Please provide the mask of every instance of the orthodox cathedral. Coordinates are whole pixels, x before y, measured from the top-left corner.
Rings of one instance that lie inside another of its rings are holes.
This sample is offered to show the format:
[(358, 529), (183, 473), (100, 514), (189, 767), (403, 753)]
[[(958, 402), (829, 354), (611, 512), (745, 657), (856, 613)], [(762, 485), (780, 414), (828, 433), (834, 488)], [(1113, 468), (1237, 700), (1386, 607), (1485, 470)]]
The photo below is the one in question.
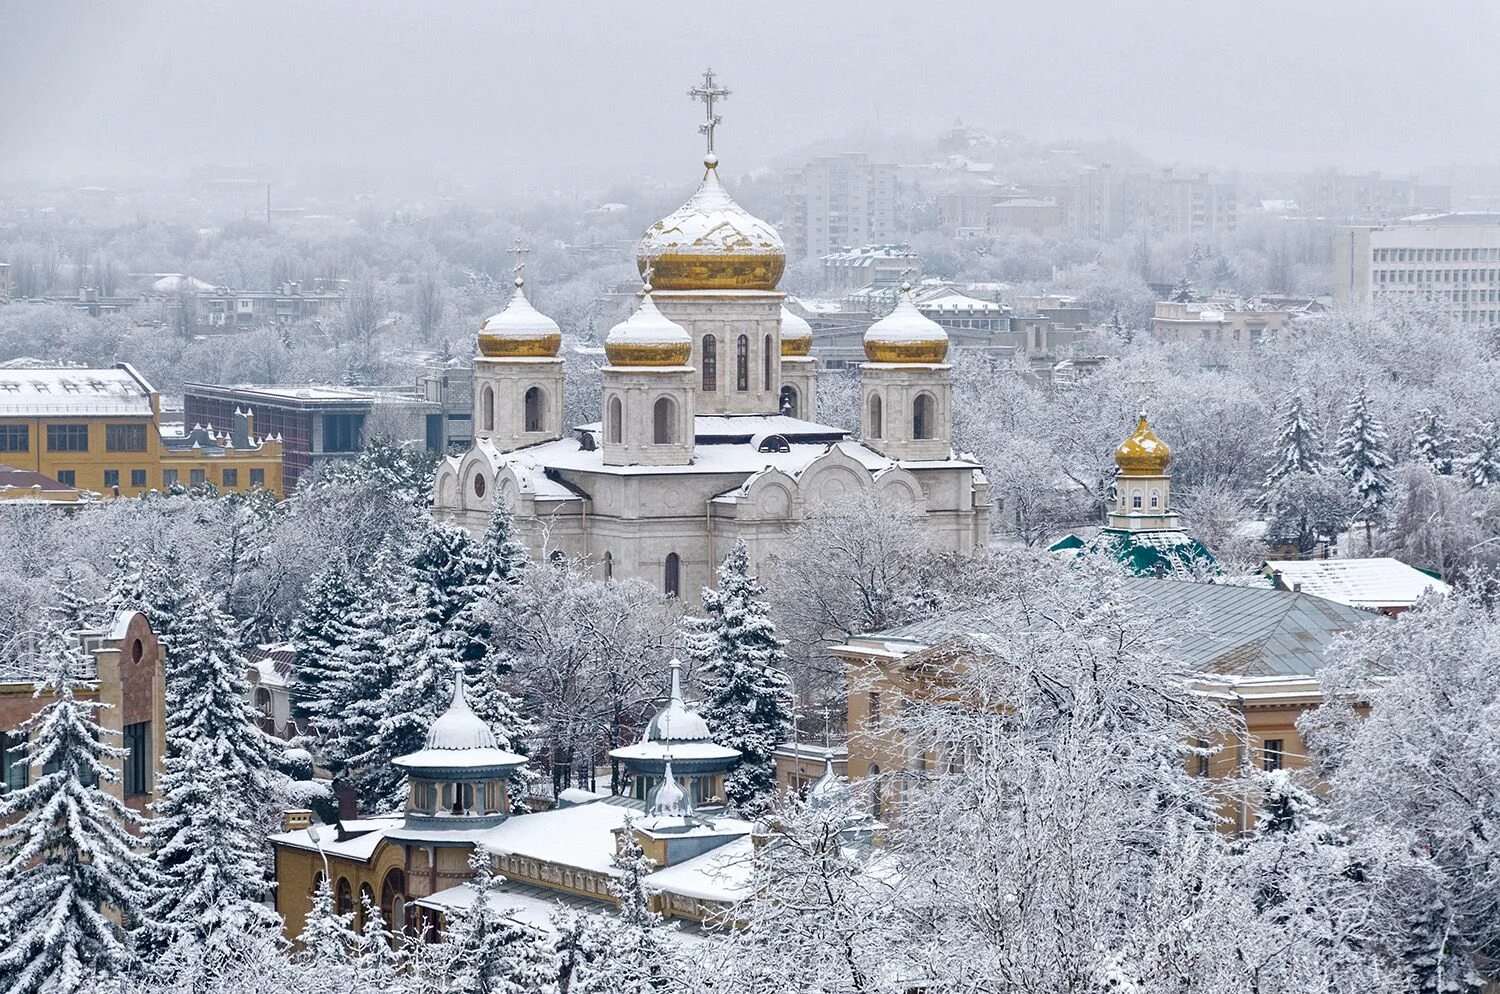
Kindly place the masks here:
[(870, 327), (863, 339), (867, 360), (861, 367), (859, 435), (818, 422), (817, 377), (810, 326), (784, 308), (777, 286), (786, 265), (785, 248), (775, 228), (739, 207), (721, 183), (714, 146), (715, 101), (728, 95), (709, 72), (691, 93), (707, 106), (703, 181), (684, 205), (647, 229), (635, 256), (643, 281), (637, 309), (606, 336), (600, 422), (566, 429), (562, 422), (564, 371), (560, 327), (529, 304), (519, 271), (510, 303), (480, 327), (474, 377), (474, 445), (465, 455), (446, 458), (437, 469), (433, 497), (436, 515), (480, 533), (499, 499), (507, 503), (532, 554), (587, 555), (606, 577), (643, 577), (670, 596), (711, 583), (717, 562), (736, 540), (744, 540), (756, 564), (781, 545), (794, 525), (848, 495), (867, 491), (921, 511), (931, 548), (962, 553), (985, 545), (990, 501), (981, 467), (952, 449), (948, 336), (938, 324), (920, 314), (905, 287), (893, 312)]

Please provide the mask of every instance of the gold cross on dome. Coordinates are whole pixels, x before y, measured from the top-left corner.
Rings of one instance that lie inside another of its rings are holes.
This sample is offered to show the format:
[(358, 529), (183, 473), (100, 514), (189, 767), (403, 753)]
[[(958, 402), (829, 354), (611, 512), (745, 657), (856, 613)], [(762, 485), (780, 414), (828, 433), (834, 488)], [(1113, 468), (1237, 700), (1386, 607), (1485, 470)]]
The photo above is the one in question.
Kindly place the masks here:
[(714, 132), (717, 125), (721, 122), (722, 118), (713, 112), (716, 100), (727, 99), (731, 92), (726, 88), (715, 85), (714, 71), (710, 68), (705, 70), (702, 83), (688, 90), (689, 99), (704, 101), (706, 116), (705, 123), (699, 125), (698, 131), (706, 137), (706, 151), (708, 155), (714, 155)]
[(516, 262), (513, 268), (515, 285), (520, 286), (523, 284), (523, 272), (525, 264), (524, 255), (528, 254), (531, 250), (525, 247), (520, 238), (517, 238), (513, 247), (512, 251), (516, 258)]
[(651, 259), (648, 256), (645, 267), (641, 271), (643, 286), (643, 290), (648, 293), (652, 290), (651, 283), (651, 277), (655, 270)]

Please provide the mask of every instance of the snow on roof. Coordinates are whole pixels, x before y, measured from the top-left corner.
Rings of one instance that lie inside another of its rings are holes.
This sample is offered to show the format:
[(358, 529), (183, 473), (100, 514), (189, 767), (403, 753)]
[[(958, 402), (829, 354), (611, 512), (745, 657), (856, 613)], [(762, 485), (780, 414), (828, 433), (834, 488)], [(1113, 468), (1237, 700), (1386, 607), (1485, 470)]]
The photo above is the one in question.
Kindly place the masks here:
[(1280, 573), (1280, 586), (1289, 590), (1300, 587), (1301, 592), (1350, 606), (1370, 609), (1408, 607), (1428, 592), (1444, 596), (1452, 589), (1445, 582), (1394, 558), (1373, 557), (1358, 559), (1338, 559), (1295, 561), (1267, 561), (1262, 571), (1270, 577)]
[(317, 843), (310, 837), (310, 828), (274, 834), (268, 837), (272, 843), (315, 852), (321, 851), (329, 855), (365, 862), (371, 859), (377, 847), (389, 831), (400, 826), (403, 819), (398, 815), (360, 819), (358, 825), (369, 826), (369, 830), (340, 841), (335, 827), (326, 825), (314, 826), (320, 835)]
[(748, 833), (703, 854), (657, 871), (647, 876), (643, 882), (648, 890), (659, 892), (664, 891), (690, 898), (727, 904), (733, 903), (750, 896), (753, 886), (753, 846), (751, 837)]
[(394, 765), (414, 769), (475, 769), (525, 765), (527, 757), (497, 748), (428, 748), (392, 759)]
[(1004, 305), (974, 297), (955, 290), (950, 291), (919, 301), (917, 305), (920, 311), (932, 310), (941, 312), (954, 311), (971, 311), (1002, 312), (1006, 310)]
[(637, 309), (625, 319), (612, 327), (606, 338), (606, 352), (611, 344), (657, 345), (690, 344), (692, 340), (685, 329), (662, 314), (655, 304), (651, 293), (644, 294)]
[(693, 742), (649, 740), (611, 750), (608, 755), (615, 758), (630, 759), (663, 760), (669, 756), (673, 759), (683, 761), (726, 761), (739, 757), (739, 751), (709, 741)]
[(631, 807), (606, 801), (519, 815), (483, 832), (480, 838), (487, 849), (495, 854), (517, 856), (604, 873), (613, 873), (612, 858), (616, 850), (614, 830), (623, 826), (627, 818), (639, 813)]
[(715, 162), (705, 160), (706, 170), (701, 185), (682, 206), (651, 226), (640, 240), (637, 254), (643, 258), (656, 258), (669, 253), (692, 255), (732, 253), (736, 255), (784, 255), (784, 244), (773, 226), (755, 217), (736, 203), (721, 184)]
[(153, 416), (152, 387), (128, 366), (109, 368), (45, 368), (0, 370), (0, 415), (21, 416), (51, 415), (106, 416)]

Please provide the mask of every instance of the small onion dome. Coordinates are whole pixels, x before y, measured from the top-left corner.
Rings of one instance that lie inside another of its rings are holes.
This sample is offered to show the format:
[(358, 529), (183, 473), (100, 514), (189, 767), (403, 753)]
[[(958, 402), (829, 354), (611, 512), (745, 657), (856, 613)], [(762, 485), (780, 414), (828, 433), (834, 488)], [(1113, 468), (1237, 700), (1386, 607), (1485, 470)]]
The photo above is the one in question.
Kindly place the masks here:
[(835, 772), (833, 760), (831, 756), (826, 759), (825, 771), (809, 791), (808, 798), (809, 805), (816, 809), (825, 809), (830, 807), (845, 793), (845, 785)]
[(662, 780), (652, 791), (648, 801), (647, 811), (649, 815), (686, 816), (692, 813), (693, 808), (690, 796), (675, 779), (672, 769), (670, 756), (666, 757)]
[(863, 342), (867, 360), (877, 363), (941, 363), (946, 356), (949, 343), (947, 334), (940, 325), (920, 313), (911, 297), (909, 284), (903, 282), (896, 306), (890, 314), (873, 324), (865, 333)]
[(712, 738), (706, 721), (697, 713), (688, 709), (684, 701), (680, 684), (681, 662), (674, 657), (670, 662), (670, 694), (667, 706), (650, 720), (641, 741), (672, 741), (683, 742), (708, 740)]
[(783, 306), (781, 310), (781, 356), (806, 356), (810, 354), (813, 342), (813, 334), (809, 323), (801, 317)]
[(605, 341), (605, 351), (610, 365), (628, 367), (667, 367), (684, 365), (691, 355), (692, 343), (686, 330), (663, 315), (652, 301), (649, 286), (639, 306), (628, 318), (611, 329)]
[(1139, 475), (1162, 475), (1171, 461), (1171, 449), (1154, 432), (1149, 425), (1145, 413), (1141, 411), (1137, 427), (1133, 434), (1118, 446), (1114, 456), (1121, 473)]
[(785, 246), (773, 226), (749, 214), (732, 199), (722, 185), (717, 174), (717, 157), (711, 154), (704, 159), (706, 170), (701, 186), (681, 207), (650, 227), (637, 245), (637, 263), (644, 274), (649, 260), (652, 270), (652, 283), (660, 290), (738, 289), (773, 290), (784, 272), (786, 260)]
[(457, 670), (454, 674), (454, 689), (452, 701), (446, 711), (434, 721), (429, 730), (426, 748), (454, 750), (497, 748), (497, 743), (491, 728), (469, 707), (464, 694), (462, 672)]
[(503, 310), (485, 320), (479, 332), (478, 343), (480, 351), (484, 356), (492, 358), (552, 358), (558, 356), (561, 340), (561, 332), (557, 323), (534, 308), (524, 294), (523, 281), (518, 278), (515, 282), (515, 291)]

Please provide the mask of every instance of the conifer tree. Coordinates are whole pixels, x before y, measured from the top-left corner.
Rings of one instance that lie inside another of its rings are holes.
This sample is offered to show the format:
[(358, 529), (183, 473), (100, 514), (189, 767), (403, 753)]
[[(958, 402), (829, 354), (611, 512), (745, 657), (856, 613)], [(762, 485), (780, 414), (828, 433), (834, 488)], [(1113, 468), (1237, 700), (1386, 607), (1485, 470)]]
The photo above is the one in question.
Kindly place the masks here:
[(1425, 462), (1439, 475), (1450, 475), (1454, 470), (1455, 450), (1454, 440), (1440, 412), (1423, 409), (1419, 415), (1419, 423), (1413, 440), (1412, 455)]
[(1454, 916), (1437, 894), (1426, 893), (1413, 903), (1402, 924), (1404, 928), (1399, 939), (1399, 954), (1407, 975), (1407, 989), (1416, 994), (1476, 994), (1486, 988), (1484, 982), (1475, 969), (1472, 958), (1459, 936)]
[(1370, 410), (1366, 393), (1362, 388), (1351, 402), (1336, 450), (1339, 471), (1350, 483), (1358, 506), (1357, 515), (1365, 520), (1367, 542), (1373, 546), (1373, 523), (1381, 514), (1388, 501), (1393, 484), (1390, 471), (1391, 465), (1385, 428)]
[(646, 856), (635, 833), (633, 819), (627, 818), (621, 835), (618, 849), (611, 857), (611, 864), (616, 873), (608, 882), (608, 888), (617, 903), (620, 920), (634, 927), (652, 928), (662, 924), (662, 916), (651, 909), (649, 896), (644, 885), (645, 879), (658, 868), (655, 862)]
[(775, 790), (774, 752), (790, 730), (791, 683), (785, 673), (784, 641), (778, 638), (758, 581), (750, 573), (748, 551), (743, 541), (738, 541), (717, 570), (718, 589), (704, 589), (701, 596), (705, 617), (690, 621), (686, 649), (703, 667), (701, 679), (705, 695), (700, 710), (718, 743), (741, 751), (740, 764), (726, 776), (727, 801), (747, 814), (758, 814), (770, 804)]
[(139, 818), (100, 786), (119, 779), (105, 761), (122, 759), (127, 750), (106, 743), (107, 733), (94, 718), (103, 705), (74, 696), (86, 664), (81, 648), (65, 634), (53, 630), (44, 636), (43, 651), (51, 672), (46, 688), (52, 699), (21, 728), (30, 735), (25, 760), (35, 781), (0, 797), (0, 932), (8, 937), (0, 952), (0, 989), (7, 994), (31, 994), (44, 989), (62, 994), (96, 990), (131, 963), (126, 931), (137, 926), (152, 880), (139, 859), (131, 828)]
[(1263, 493), (1270, 494), (1283, 479), (1297, 473), (1316, 473), (1320, 470), (1322, 459), (1316, 440), (1307, 422), (1301, 398), (1293, 395), (1283, 416), (1275, 447), (1270, 454), (1272, 466), (1263, 485)]
[(451, 989), (479, 994), (531, 994), (549, 989), (557, 978), (557, 962), (549, 941), (533, 930), (498, 912), (489, 903), (492, 875), (489, 852), (481, 846), (476, 846), (469, 859), (471, 877), (467, 885), (473, 893), (472, 906), (453, 912), (445, 944), (453, 967)]
[(1493, 422), (1484, 422), (1471, 443), (1471, 451), (1462, 461), (1463, 476), (1475, 488), (1486, 488), (1500, 481), (1500, 427)]
[(362, 891), (360, 900), (364, 925), (359, 929), (356, 952), (353, 958), (354, 990), (392, 991), (402, 983), (407, 959), (406, 950), (400, 947), (388, 928), (381, 907)]
[(327, 874), (319, 874), (318, 882), (313, 894), (312, 905), (297, 941), (302, 948), (296, 960), (311, 974), (317, 974), (325, 979), (329, 990), (350, 989), (348, 984), (340, 982), (352, 973), (350, 957), (359, 944), (359, 937), (353, 926), (353, 914), (338, 914), (334, 904), (332, 885)]
[(332, 558), (324, 563), (305, 588), (301, 610), (292, 625), (292, 641), (296, 648), (295, 661), (297, 677), (305, 695), (297, 706), (300, 713), (316, 725), (324, 722), (331, 716), (318, 708), (318, 702), (328, 701), (327, 685), (338, 677), (334, 655), (351, 637), (350, 620), (369, 586), (342, 559)]

